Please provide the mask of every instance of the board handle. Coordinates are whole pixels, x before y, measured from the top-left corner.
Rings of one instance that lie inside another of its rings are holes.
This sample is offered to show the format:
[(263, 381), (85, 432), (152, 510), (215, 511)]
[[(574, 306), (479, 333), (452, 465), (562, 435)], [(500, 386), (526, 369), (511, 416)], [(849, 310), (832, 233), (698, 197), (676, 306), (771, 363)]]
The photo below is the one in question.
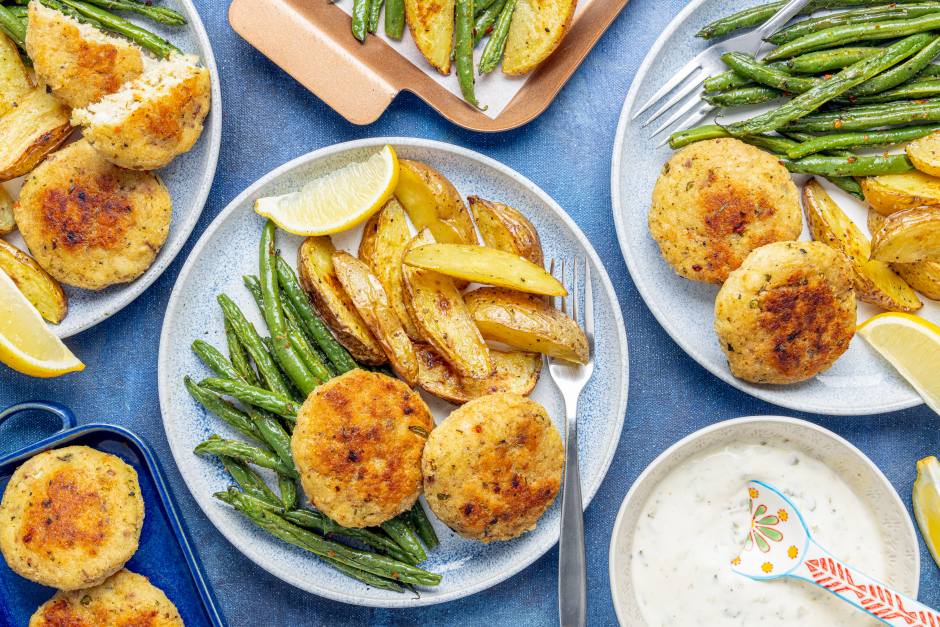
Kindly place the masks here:
[[(58, 432), (66, 431), (77, 427), (77, 421), (73, 412), (67, 407), (58, 403), (46, 401), (32, 401), (21, 403), (10, 407), (0, 412), (0, 425), (14, 416), (25, 411), (38, 410), (46, 411), (55, 415), (61, 419), (62, 423), (62, 427)], [(4, 459), (16, 456), (19, 451), (14, 451), (8, 455), (4, 456)]]

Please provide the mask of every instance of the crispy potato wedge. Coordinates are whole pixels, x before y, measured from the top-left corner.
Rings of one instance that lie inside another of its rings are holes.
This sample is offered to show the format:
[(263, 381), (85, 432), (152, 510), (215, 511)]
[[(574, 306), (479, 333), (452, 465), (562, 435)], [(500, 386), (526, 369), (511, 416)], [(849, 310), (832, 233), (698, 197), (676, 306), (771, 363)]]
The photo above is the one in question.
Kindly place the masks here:
[(533, 295), (498, 287), (484, 287), (465, 294), (465, 301), (472, 318), (479, 328), (484, 339), (501, 342), (516, 347), (579, 363), (586, 364), (589, 358), (588, 338), (574, 320), (548, 304), (542, 299)]
[(16, 44), (5, 34), (0, 31), (0, 117), (14, 108), (15, 103), (18, 104), (34, 87), (23, 64)]
[(530, 221), (517, 210), (502, 203), (491, 202), (476, 196), (469, 196), (468, 200), (473, 217), (486, 246), (519, 256), (540, 267), (544, 267), (544, 259), (540, 239), (537, 231)]
[(382, 347), (360, 315), (336, 274), (332, 259), (335, 249), (329, 236), (311, 236), (304, 241), (298, 251), (298, 272), (301, 283), (312, 304), (338, 341), (344, 346), (357, 361), (369, 365), (381, 365), (387, 363), (388, 359)]
[(331, 257), (336, 274), (363, 320), (384, 350), (394, 371), (412, 388), (416, 385), (418, 378), (418, 364), (412, 344), (395, 312), (391, 306), (382, 284), (365, 263), (344, 251), (335, 251)]
[[(890, 267), (915, 290), (924, 296), (932, 300), (940, 300), (940, 262), (925, 260), (911, 263), (890, 263)], [(886, 218), (871, 207), (868, 214), (868, 225), (870, 233), (876, 233), (881, 227)]]
[(884, 261), (870, 261), (870, 243), (861, 231), (831, 199), (816, 180), (812, 178), (803, 186), (804, 206), (813, 239), (841, 251), (850, 260), (855, 274), (854, 285), (858, 299), (892, 311), (915, 312), (923, 306), (916, 294)]
[[(423, 337), (464, 377), (482, 379), (493, 375), (488, 349), (479, 330), (471, 318), (460, 294), (449, 277), (435, 272), (403, 265), (403, 269), (409, 310)], [(412, 248), (435, 243), (428, 227), (424, 229), (409, 244), (405, 254)]]
[(874, 232), (871, 246), (871, 258), (892, 263), (909, 263), (922, 260), (940, 261), (940, 207), (919, 207), (895, 213), (886, 218), (877, 232)]
[(450, 71), (450, 58), (453, 45), (454, 27), (455, 0), (405, 0), (405, 15), (409, 30), (417, 47), (431, 65), (438, 69), (441, 74), (448, 75)]
[(501, 351), (489, 348), (489, 355), (495, 371), (493, 375), (484, 379), (463, 378), (430, 344), (419, 343), (414, 346), (418, 361), (419, 369), (418, 382), (423, 389), (436, 396), (442, 398), (455, 405), (460, 405), (476, 398), (494, 393), (511, 392), (525, 396), (531, 393), (539, 379), (543, 360), (540, 354), (527, 351)]
[(10, 196), (2, 186), (0, 186), (0, 236), (5, 235), (13, 231), (16, 227), (14, 211), (14, 202)]
[(522, 75), (528, 73), (555, 50), (570, 27), (578, 0), (518, 0), (513, 14), (502, 63), (502, 72), (512, 75)]
[(59, 283), (44, 270), (30, 257), (4, 240), (0, 240), (0, 270), (9, 276), (20, 291), (36, 308), (43, 318), (54, 324), (58, 324), (66, 317), (68, 310), (68, 301)]
[(72, 129), (69, 122), (71, 110), (58, 102), (41, 87), (37, 87), (23, 97), (16, 107), (0, 118), (0, 181), (6, 181), (28, 173), (49, 154), (57, 149), (68, 137)]
[(391, 305), (398, 317), (407, 335), (414, 341), (423, 341), (405, 303), (405, 292), (402, 268), (402, 258), (406, 247), (411, 238), (403, 208), (394, 195), (380, 211), (373, 215), (366, 224), (358, 252), (359, 259), (368, 264), (383, 286)]
[(929, 175), (940, 177), (940, 134), (936, 131), (928, 135), (920, 138), (909, 143), (906, 148), (906, 152), (917, 170)]
[(876, 176), (860, 178), (860, 183), (867, 201), (877, 210), (886, 216), (896, 212), (915, 207), (929, 205), (940, 205), (940, 179), (921, 172), (911, 172), (906, 174)]
[(567, 296), (567, 291), (561, 283), (542, 268), (516, 255), (492, 248), (482, 246), (458, 244), (432, 244), (410, 249), (403, 258), (404, 265), (435, 271), (454, 278), (531, 293), (554, 296)]

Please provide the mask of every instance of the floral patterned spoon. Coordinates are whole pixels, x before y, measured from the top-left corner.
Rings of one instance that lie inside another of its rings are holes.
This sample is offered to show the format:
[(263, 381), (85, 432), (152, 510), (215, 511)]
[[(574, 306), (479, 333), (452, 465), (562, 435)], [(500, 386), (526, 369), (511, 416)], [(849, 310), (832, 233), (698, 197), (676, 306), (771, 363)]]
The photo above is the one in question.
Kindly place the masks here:
[(940, 627), (940, 614), (915, 600), (894, 590), (836, 559), (814, 541), (797, 508), (777, 489), (758, 481), (750, 481), (748, 485), (752, 518), (750, 532), (740, 555), (732, 561), (732, 571), (750, 578), (763, 581), (786, 577), (792, 577), (817, 584), (889, 625), (901, 627)]

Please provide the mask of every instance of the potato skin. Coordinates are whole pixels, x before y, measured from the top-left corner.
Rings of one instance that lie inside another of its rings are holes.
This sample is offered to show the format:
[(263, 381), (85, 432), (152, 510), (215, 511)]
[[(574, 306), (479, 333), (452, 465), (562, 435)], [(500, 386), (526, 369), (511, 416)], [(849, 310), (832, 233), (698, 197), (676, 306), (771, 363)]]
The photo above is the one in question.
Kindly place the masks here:
[(856, 328), (856, 307), (851, 266), (843, 254), (819, 242), (782, 242), (764, 246), (751, 253), (743, 265), (731, 274), (719, 292), (715, 306), (715, 330), (732, 372), (736, 377), (755, 383), (789, 384), (808, 379), (829, 368), (848, 348)]
[(23, 64), (17, 45), (5, 34), (0, 31), (0, 117), (14, 108), (14, 103), (17, 103), (34, 88), (33, 84)]
[(499, 393), (472, 400), (455, 411), (431, 433), (422, 458), (422, 467), (428, 504), (438, 518), (461, 536), (486, 543), (512, 539), (533, 528), (538, 520), (552, 504), (560, 488), (564, 463), (564, 449), (560, 435), (543, 407), (530, 399), (511, 393)]
[[(890, 267), (912, 288), (930, 300), (940, 300), (940, 262), (923, 260), (910, 263), (890, 263)], [(868, 214), (868, 226), (871, 233), (878, 232), (885, 220), (884, 216), (872, 207)]]
[(479, 379), (463, 377), (429, 344), (417, 343), (414, 347), (419, 367), (418, 382), (424, 390), (455, 405), (459, 405), (486, 395), (505, 392), (511, 392), (524, 396), (531, 393), (538, 381), (542, 367), (543, 360), (540, 354), (527, 351), (501, 351), (489, 348), (489, 356), (495, 372), (489, 378)]
[(0, 236), (10, 234), (16, 227), (14, 212), (14, 203), (11, 197), (1, 185), (0, 188)]
[(469, 196), (468, 201), (475, 221), (486, 246), (517, 255), (540, 267), (544, 267), (544, 257), (539, 235), (533, 224), (519, 211), (502, 203), (488, 201), (478, 196)]
[(903, 174), (863, 177), (859, 181), (867, 202), (883, 215), (888, 216), (896, 212), (925, 205), (935, 205), (940, 204), (940, 180), (922, 172), (911, 172)]
[(427, 436), (435, 427), (429, 409), (418, 393), (411, 390), (402, 382), (382, 374), (357, 369), (330, 380), (314, 390), (301, 408), (291, 442), (291, 448), (305, 494), (315, 506), (336, 522), (346, 527), (366, 527), (379, 524), (411, 508), (423, 490), (420, 462)]
[(26, 462), (15, 471), (3, 495), (0, 512), (4, 524), (0, 528), (0, 549), (10, 568), (30, 580), (64, 590), (78, 590), (96, 586), (122, 568), (136, 551), (145, 513), (136, 472), (119, 458), (84, 446), (71, 446), (38, 454)]
[(43, 87), (37, 87), (22, 98), (17, 107), (0, 118), (0, 182), (7, 181), (29, 173), (49, 155), (58, 149), (68, 138), (72, 131), (70, 120), (71, 110), (48, 95)]
[(59, 324), (68, 312), (68, 304), (66, 296), (58, 283), (36, 263), (33, 259), (4, 240), (0, 240), (0, 271), (5, 272), (23, 294), (37, 309), (46, 320), (54, 324)]
[(906, 152), (917, 170), (936, 177), (940, 177), (940, 134), (935, 132), (915, 140), (909, 143), (906, 148)]
[(654, 188), (648, 220), (651, 235), (659, 245), (662, 256), (680, 276), (691, 280), (720, 285), (732, 271), (738, 268), (751, 251), (769, 243), (797, 240), (802, 230), (802, 218), (798, 192), (787, 170), (771, 155), (736, 139), (715, 139), (692, 144), (675, 153), (664, 166)]
[(918, 207), (894, 213), (886, 218), (879, 229), (872, 234), (871, 251), (871, 258), (894, 263), (909, 263), (924, 260), (940, 261), (940, 207)]

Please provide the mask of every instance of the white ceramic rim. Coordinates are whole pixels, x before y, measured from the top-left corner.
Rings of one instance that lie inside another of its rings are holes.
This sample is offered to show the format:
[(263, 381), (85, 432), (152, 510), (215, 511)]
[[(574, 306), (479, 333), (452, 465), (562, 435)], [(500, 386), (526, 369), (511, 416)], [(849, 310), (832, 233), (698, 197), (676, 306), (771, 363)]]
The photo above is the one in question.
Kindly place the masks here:
[(663, 48), (670, 37), (688, 17), (702, 5), (713, 0), (693, 0), (666, 28), (651, 48), (637, 72), (623, 106), (616, 133), (612, 157), (611, 180), (611, 200), (617, 236), (624, 259), (634, 283), (647, 306), (663, 328), (685, 352), (708, 371), (739, 390), (766, 402), (798, 411), (831, 415), (865, 415), (902, 410), (923, 404), (923, 400), (916, 394), (910, 399), (869, 407), (847, 408), (840, 405), (822, 405), (800, 402), (794, 394), (793, 401), (782, 399), (761, 388), (747, 386), (726, 368), (712, 369), (706, 357), (673, 326), (653, 298), (653, 292), (646, 284), (634, 260), (633, 252), (628, 242), (621, 201), (620, 173), (623, 165), (621, 159), (625, 129), (630, 122), (630, 114), (640, 88), (648, 73), (653, 61)]
[(215, 177), (221, 144), (222, 99), (218, 70), (209, 38), (197, 9), (191, 0), (180, 0), (186, 9), (190, 25), (194, 30), (204, 52), (203, 64), (210, 72), (212, 107), (213, 112), (209, 132), (210, 145), (208, 166), (195, 203), (195, 208), (181, 226), (180, 236), (171, 246), (162, 248), (160, 252), (159, 263), (164, 266), (160, 271), (144, 276), (130, 284), (120, 295), (116, 305), (108, 311), (92, 317), (78, 327), (58, 337), (63, 339), (84, 331), (113, 316), (136, 299), (169, 268), (176, 256), (189, 239), (191, 233), (201, 216)]
[[(618, 447), (626, 411), (629, 383), (629, 364), (626, 334), (618, 298), (604, 266), (590, 242), (570, 216), (546, 193), (525, 177), (497, 161), (474, 151), (438, 141), (413, 138), (379, 137), (342, 143), (320, 149), (297, 158), (268, 173), (240, 194), (215, 218), (196, 243), (179, 275), (169, 300), (161, 333), (161, 341), (158, 356), (158, 384), (161, 409), (169, 404), (168, 393), (161, 370), (166, 359), (166, 345), (162, 340), (176, 314), (180, 287), (188, 278), (198, 258), (216, 230), (244, 201), (262, 187), (290, 170), (322, 158), (328, 158), (343, 152), (366, 147), (397, 146), (412, 146), (444, 151), (473, 160), (496, 170), (526, 187), (551, 208), (572, 232), (585, 249), (611, 302), (621, 348), (622, 382), (617, 413), (619, 417), (596, 479), (582, 496), (583, 509), (587, 508), (603, 481)], [(257, 565), (290, 585), (322, 597), (350, 604), (392, 608), (423, 607), (467, 597), (502, 582), (530, 565), (554, 546), (558, 538), (539, 546), (528, 555), (498, 575), (452, 592), (427, 599), (369, 599), (318, 589), (314, 583), (297, 580), (291, 574), (265, 563), (227, 527), (226, 521), (208, 508), (194, 495), (198, 492), (192, 487), (200, 480), (190, 473), (187, 466), (177, 462), (177, 467), (198, 505), (220, 533), (242, 553)], [(166, 433), (174, 460), (192, 452), (184, 449)]]
[[(859, 449), (846, 439), (831, 431), (811, 422), (791, 417), (767, 415), (742, 417), (721, 422), (703, 428), (681, 439), (668, 448), (649, 464), (634, 482), (624, 499), (614, 523), (609, 549), (608, 564), (611, 597), (620, 627), (630, 627), (622, 613), (614, 592), (617, 588), (616, 570), (614, 566), (617, 542), (628, 506), (639, 488), (656, 469), (677, 450), (700, 438), (718, 430), (737, 425), (760, 422), (770, 422), (794, 425), (817, 431), (835, 440), (843, 445), (869, 468), (875, 478), (881, 480), (893, 497), (895, 507), (904, 513), (903, 519), (906, 523), (906, 531), (914, 540), (914, 545), (919, 546), (916, 532), (912, 521), (904, 503), (892, 484), (876, 464)], [(920, 555), (919, 548), (915, 555), (916, 562), (914, 570), (918, 575), (911, 596), (916, 599), (919, 589)]]

